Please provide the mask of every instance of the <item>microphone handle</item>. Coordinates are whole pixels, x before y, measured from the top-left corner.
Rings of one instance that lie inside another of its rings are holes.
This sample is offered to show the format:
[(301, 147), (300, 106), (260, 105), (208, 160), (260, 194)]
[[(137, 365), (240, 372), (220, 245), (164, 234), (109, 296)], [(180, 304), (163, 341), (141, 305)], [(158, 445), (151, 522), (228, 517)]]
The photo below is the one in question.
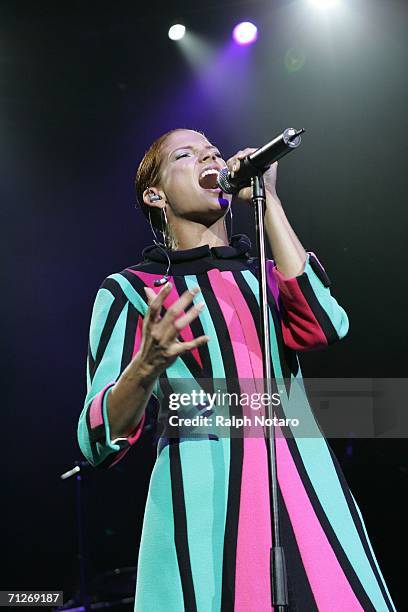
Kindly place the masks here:
[(219, 187), (226, 193), (234, 194), (244, 187), (250, 185), (252, 177), (264, 172), (275, 162), (300, 145), (301, 141), (301, 134), (305, 131), (304, 129), (298, 130), (291, 128), (286, 128), (284, 132), (271, 141), (248, 156), (241, 160), (239, 170), (232, 179), (227, 169), (221, 170), (218, 180)]

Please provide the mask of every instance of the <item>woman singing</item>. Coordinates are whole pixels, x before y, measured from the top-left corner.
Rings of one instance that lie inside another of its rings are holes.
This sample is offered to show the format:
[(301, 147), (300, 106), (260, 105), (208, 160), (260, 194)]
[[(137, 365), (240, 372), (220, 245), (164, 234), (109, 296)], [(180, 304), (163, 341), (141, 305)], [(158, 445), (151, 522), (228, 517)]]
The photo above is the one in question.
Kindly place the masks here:
[[(164, 246), (157, 241), (142, 251), (143, 261), (105, 278), (98, 291), (92, 312), (87, 363), (87, 394), (78, 427), (78, 439), (83, 454), (93, 466), (108, 468), (116, 465), (140, 437), (145, 421), (145, 410), (152, 393), (159, 401), (159, 421), (163, 425), (149, 487), (139, 554), (135, 602), (135, 612), (271, 612), (269, 564), (271, 529), (267, 450), (264, 436), (221, 435), (221, 428), (203, 436), (171, 435), (169, 397), (207, 381), (206, 392), (220, 380), (228, 393), (236, 392), (242, 381), (258, 383), (263, 377), (261, 342), (257, 258), (251, 257), (249, 237), (240, 233), (228, 238), (225, 219), (232, 200), (217, 187), (217, 172), (226, 165), (234, 173), (240, 160), (255, 149), (243, 149), (227, 162), (201, 132), (179, 128), (163, 135), (148, 149), (136, 173), (137, 199), (153, 230), (163, 233)], [(285, 551), (290, 611), (362, 611), (383, 612), (395, 609), (369, 541), (363, 519), (334, 454), (320, 430), (304, 392), (296, 409), (313, 433), (303, 437), (276, 435), (276, 448), (281, 540)], [(267, 262), (271, 363), (274, 380), (289, 381), (279, 386), (283, 397), (275, 413), (282, 418), (291, 413), (291, 389), (303, 380), (297, 352), (324, 348), (347, 335), (349, 325), (346, 313), (331, 294), (329, 277), (315, 254), (305, 250), (288, 221), (276, 191), (276, 162), (264, 175), (266, 191), (265, 228), (274, 259)], [(218, 408), (199, 404), (183, 408), (187, 415), (216, 414)], [(241, 417), (252, 410), (238, 404), (230, 407), (230, 415)], [(240, 200), (250, 200), (250, 187), (239, 191)], [(166, 274), (168, 283), (159, 285)]]

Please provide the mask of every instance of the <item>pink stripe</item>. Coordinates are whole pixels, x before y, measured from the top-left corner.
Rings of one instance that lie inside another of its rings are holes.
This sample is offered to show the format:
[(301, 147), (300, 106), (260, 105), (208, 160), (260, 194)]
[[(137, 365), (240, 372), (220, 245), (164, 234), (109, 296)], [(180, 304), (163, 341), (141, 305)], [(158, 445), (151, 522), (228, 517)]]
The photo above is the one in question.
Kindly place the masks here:
[(221, 272), (221, 276), (224, 281), (224, 286), (228, 286), (228, 292), (233, 309), (238, 318), (241, 329), (243, 333), (245, 345), (247, 349), (252, 372), (250, 376), (255, 385), (254, 391), (264, 392), (262, 383), (263, 375), (263, 371), (262, 356), (256, 328), (253, 317), (243, 296), (240, 289), (236, 283), (232, 272)]
[[(267, 258), (266, 263), (266, 272), (267, 280), (269, 288), (273, 295), (276, 305), (279, 310), (279, 288), (277, 280), (275, 276), (274, 270), (280, 275), (283, 282), (287, 280), (278, 270), (275, 264), (275, 261)], [(312, 251), (311, 254), (315, 255)]]
[(133, 432), (127, 437), (128, 441), (130, 445), (134, 444), (139, 438), (141, 434), (144, 424), (146, 417), (146, 413), (144, 412), (140, 421)]
[[(267, 454), (264, 438), (244, 437), (244, 446), (237, 544), (235, 592), (235, 612), (272, 612), (269, 576), (269, 555), (271, 540)], [(333, 601), (340, 601), (345, 612), (363, 610), (350, 586), (313, 509), (280, 428), (276, 432), (276, 442), (278, 477), (279, 484), (294, 531), (310, 584), (319, 609), (325, 612), (333, 609)], [(247, 378), (251, 368), (256, 379), (262, 377), (261, 352), (251, 314), (231, 274), (213, 270), (208, 273), (214, 292), (219, 303), (229, 330), (235, 359), (240, 380)]]
[(115, 381), (108, 383), (96, 394), (88, 408), (90, 417), (90, 426), (92, 430), (99, 426), (103, 424), (102, 406), (103, 398), (104, 394), (107, 389), (115, 384)]
[[(140, 271), (128, 270), (140, 278), (145, 285), (153, 289), (157, 295), (162, 287), (154, 287), (154, 280), (162, 278), (163, 275), (142, 272)], [(168, 309), (180, 296), (175, 286), (173, 277), (168, 278), (172, 284), (172, 289), (163, 303), (164, 308)], [(190, 341), (195, 339), (189, 324), (180, 331), (181, 338), (185, 341)], [(193, 348), (190, 352), (194, 357), (201, 368), (203, 367), (199, 352), (197, 348)], [(183, 310), (180, 316), (186, 313)]]
[(213, 290), (222, 312), (227, 327), (229, 332), (237, 366), (239, 372), (239, 376), (245, 378), (253, 378), (253, 373), (252, 366), (248, 354), (248, 350), (237, 311), (231, 301), (229, 293), (230, 287), (223, 279), (218, 269), (213, 269), (207, 272)]
[(132, 356), (132, 360), (136, 354), (139, 350), (141, 343), (142, 335), (143, 323), (143, 319), (141, 315), (139, 315), (136, 330), (134, 342), (134, 346)]
[(318, 609), (323, 612), (334, 610), (337, 604), (345, 612), (355, 612), (363, 610), (350, 585), (339, 563), (323, 529), (315, 513), (295, 465), (286, 440), (278, 427), (276, 439), (277, 470), (279, 483), (291, 521), (300, 552)]
[[(271, 599), (269, 579), (269, 553), (271, 545), (271, 534), (269, 518), (268, 472), (267, 465), (266, 446), (263, 438), (244, 437), (244, 446), (237, 544), (234, 612), (265, 612), (273, 609), (268, 603)], [(229, 331), (239, 379), (262, 378), (262, 364), (260, 348), (252, 316), (230, 272), (221, 273), (217, 270), (210, 270), (208, 274), (215, 295), (221, 309)], [(251, 412), (251, 408), (243, 405), (243, 414)], [(241, 385), (241, 391), (247, 392)]]
[(270, 290), (273, 295), (278, 311), (280, 307), (279, 302), (279, 290), (277, 282), (272, 272), (272, 270), (275, 264), (276, 263), (272, 260), (267, 259), (266, 264), (266, 272), (267, 282)]

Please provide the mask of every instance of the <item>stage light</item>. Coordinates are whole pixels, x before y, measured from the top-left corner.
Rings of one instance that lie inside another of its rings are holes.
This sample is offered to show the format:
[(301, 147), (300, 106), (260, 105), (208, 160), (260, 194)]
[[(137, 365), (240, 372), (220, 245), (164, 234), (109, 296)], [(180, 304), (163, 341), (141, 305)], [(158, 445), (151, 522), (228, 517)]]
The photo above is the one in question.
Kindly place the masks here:
[(338, 0), (309, 0), (310, 3), (318, 8), (325, 9), (331, 8), (338, 4)]
[(233, 31), (233, 38), (237, 44), (242, 45), (247, 45), (252, 43), (256, 41), (257, 37), (257, 27), (253, 23), (249, 22), (242, 22), (236, 26)]
[(184, 37), (186, 29), (184, 25), (180, 24), (175, 24), (170, 27), (170, 28), (168, 32), (168, 35), (170, 39), (175, 41), (180, 40)]

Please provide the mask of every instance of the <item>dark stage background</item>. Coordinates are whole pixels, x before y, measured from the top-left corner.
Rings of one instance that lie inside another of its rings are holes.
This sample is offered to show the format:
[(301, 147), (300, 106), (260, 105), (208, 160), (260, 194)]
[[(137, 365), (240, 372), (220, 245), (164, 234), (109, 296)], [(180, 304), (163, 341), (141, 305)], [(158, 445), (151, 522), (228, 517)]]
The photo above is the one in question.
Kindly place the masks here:
[[(305, 1), (225, 2), (210, 5), (179, 1), (167, 2), (94, 4), (72, 3), (0, 3), (0, 182), (3, 223), (3, 388), (2, 555), (1, 589), (62, 589), (67, 600), (78, 586), (75, 482), (58, 479), (81, 456), (76, 437), (77, 422), (85, 396), (85, 362), (91, 309), (98, 286), (106, 276), (140, 261), (142, 248), (151, 243), (151, 234), (143, 215), (134, 208), (133, 179), (138, 162), (153, 139), (171, 127), (190, 127), (204, 131), (223, 151), (225, 159), (246, 146), (260, 146), (289, 126), (307, 128), (301, 148), (279, 164), (278, 191), (290, 221), (305, 248), (316, 252), (332, 280), (332, 292), (350, 316), (350, 330), (345, 339), (324, 351), (301, 354), (304, 377), (406, 377), (407, 243), (406, 176), (407, 4), (391, 0), (345, 0), (336, 15), (317, 13)], [(335, 440), (331, 442), (365, 518), (367, 530), (394, 601), (401, 611), (408, 606), (403, 584), (406, 549), (407, 441), (401, 440)], [(149, 478), (155, 456), (154, 430), (149, 430), (117, 467), (108, 471), (89, 470), (85, 472), (86, 536), (92, 577), (117, 567), (135, 566)], [(234, 49), (229, 38), (234, 23), (251, 18), (259, 27), (259, 41), (252, 47)], [(255, 241), (250, 205), (234, 205), (234, 232), (246, 232)], [(167, 30), (173, 18), (183, 19), (192, 34), (184, 46), (167, 39)]]

